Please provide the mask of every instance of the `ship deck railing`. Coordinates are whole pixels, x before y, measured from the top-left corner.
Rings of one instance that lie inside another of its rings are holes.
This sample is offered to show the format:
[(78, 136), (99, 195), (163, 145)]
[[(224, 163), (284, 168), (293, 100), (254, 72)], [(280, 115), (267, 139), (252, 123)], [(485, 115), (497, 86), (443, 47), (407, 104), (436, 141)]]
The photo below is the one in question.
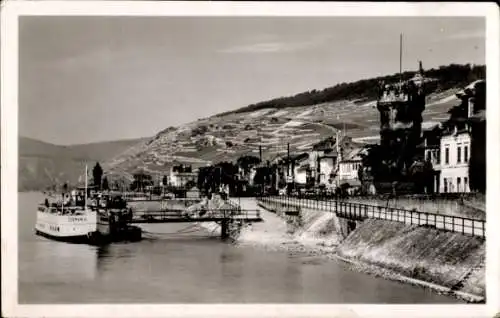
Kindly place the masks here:
[(75, 212), (79, 211), (83, 211), (84, 210), (84, 206), (76, 205), (71, 205), (65, 206), (67, 205), (61, 206), (46, 206), (45, 204), (41, 204), (37, 207), (39, 212), (43, 212), (55, 214), (64, 214), (64, 212), (70, 212), (67, 214), (78, 214)]

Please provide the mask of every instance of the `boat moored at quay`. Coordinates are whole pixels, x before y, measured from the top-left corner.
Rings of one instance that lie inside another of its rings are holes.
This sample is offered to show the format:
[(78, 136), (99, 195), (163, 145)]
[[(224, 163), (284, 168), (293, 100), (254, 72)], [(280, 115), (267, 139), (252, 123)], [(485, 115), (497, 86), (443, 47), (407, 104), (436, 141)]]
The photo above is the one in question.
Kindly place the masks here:
[(97, 229), (97, 211), (81, 200), (81, 194), (74, 191), (71, 193), (63, 193), (59, 199), (55, 198), (55, 202), (50, 202), (48, 197), (44, 203), (39, 204), (38, 208), (35, 228), (36, 234), (52, 239), (62, 241), (80, 243), (85, 243), (91, 239)]
[(141, 239), (141, 229), (128, 224), (132, 217), (130, 209), (127, 209), (126, 201), (119, 196), (113, 196), (97, 192), (89, 193), (89, 189), (84, 188), (64, 193), (51, 202), (48, 197), (38, 206), (35, 230), (36, 234), (54, 240), (72, 243), (80, 243), (96, 245), (109, 243), (119, 241), (136, 241)]

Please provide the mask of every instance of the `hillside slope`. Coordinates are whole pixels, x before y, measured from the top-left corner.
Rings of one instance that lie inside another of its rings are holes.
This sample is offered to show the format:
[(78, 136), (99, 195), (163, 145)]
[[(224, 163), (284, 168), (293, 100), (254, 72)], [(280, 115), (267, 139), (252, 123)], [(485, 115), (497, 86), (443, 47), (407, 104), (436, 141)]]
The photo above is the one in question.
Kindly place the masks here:
[[(107, 162), (106, 167), (113, 175), (131, 177), (131, 173), (140, 169), (153, 174), (166, 174), (174, 163), (185, 163), (199, 166), (222, 161), (232, 161), (243, 155), (259, 155), (259, 145), (262, 146), (264, 160), (271, 159), (279, 153), (286, 154), (288, 142), (292, 152), (308, 151), (312, 145), (325, 138), (334, 135), (337, 130), (343, 130), (358, 143), (376, 143), (379, 136), (379, 114), (376, 108), (376, 97), (381, 80), (390, 83), (399, 79), (399, 73), (381, 77), (361, 80), (351, 83), (343, 83), (320, 90), (314, 90), (287, 97), (282, 97), (254, 104), (177, 127), (169, 127), (157, 134), (154, 138)], [(455, 93), (474, 80), (485, 77), (486, 66), (482, 65), (463, 65), (452, 64), (425, 71), (425, 75), (433, 79), (434, 84), (428, 87), (427, 105), (423, 115), (423, 127), (429, 127), (449, 118), (448, 110), (460, 102)], [(413, 77), (416, 72), (404, 72), (401, 76), (405, 79)]]
[(80, 176), (84, 174), (85, 165), (88, 164), (90, 169), (97, 161), (104, 161), (110, 159), (128, 149), (135, 144), (146, 139), (123, 140), (71, 146), (61, 146), (48, 143), (34, 139), (25, 137), (19, 137), (19, 164), (18, 171), (19, 175), (18, 186), (19, 191), (36, 190), (41, 190), (53, 185), (60, 185), (66, 182), (73, 184), (77, 183)]
[[(292, 96), (275, 98), (271, 100), (261, 102), (228, 112), (221, 114), (222, 115), (233, 113), (254, 111), (267, 108), (277, 108), (298, 107), (306, 105), (313, 105), (338, 100), (366, 100), (375, 99), (378, 93), (378, 85), (383, 82), (388, 83), (393, 83), (398, 81), (400, 77), (407, 80), (414, 76), (416, 72), (407, 71), (400, 74), (398, 73), (379, 77), (361, 80), (349, 83), (342, 83), (320, 90), (314, 90), (297, 94)], [(442, 66), (425, 71), (425, 75), (436, 80), (437, 87), (430, 89), (436, 89), (443, 91), (456, 87), (462, 87), (478, 79), (484, 79), (486, 74), (486, 69), (485, 65), (467, 65), (451, 64), (446, 66)]]
[[(148, 142), (141, 143), (113, 159), (106, 162), (105, 167), (112, 175), (130, 178), (132, 173), (140, 169), (153, 174), (166, 174), (171, 166), (176, 163), (187, 163), (195, 167), (221, 161), (231, 161), (248, 154), (259, 156), (259, 145), (262, 145), (264, 160), (271, 159), (279, 153), (284, 154), (287, 150), (287, 143), (290, 143), (291, 152), (309, 151), (313, 144), (327, 137), (335, 135), (337, 130), (343, 130), (357, 142), (375, 142), (379, 135), (379, 116), (374, 100), (355, 101), (343, 100), (308, 106), (280, 108), (268, 108), (255, 111), (214, 116), (160, 132)], [(447, 110), (459, 102), (455, 95), (459, 88), (454, 88), (428, 95), (427, 106), (423, 114), (424, 126), (439, 122), (448, 118)]]
[(79, 157), (90, 156), (93, 160), (100, 161), (110, 160), (112, 158), (117, 155), (119, 155), (131, 147), (136, 145), (142, 142), (149, 140), (151, 138), (140, 138), (136, 139), (131, 139), (111, 141), (72, 145), (67, 147), (72, 154), (73, 157)]

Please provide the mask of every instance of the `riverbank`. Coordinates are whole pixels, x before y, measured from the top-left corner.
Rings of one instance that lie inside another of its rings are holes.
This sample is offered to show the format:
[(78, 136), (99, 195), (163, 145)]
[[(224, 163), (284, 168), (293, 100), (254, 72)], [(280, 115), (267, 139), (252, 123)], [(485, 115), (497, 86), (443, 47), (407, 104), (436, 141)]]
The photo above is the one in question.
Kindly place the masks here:
[(363, 222), (338, 246), (336, 253), (340, 258), (364, 265), (381, 268), (402, 276), (395, 279), (401, 280), (405, 277), (407, 282), (423, 284), (438, 291), (453, 294), (467, 301), (481, 301), (485, 295), (485, 247), (484, 240), (479, 238), (435, 229), (389, 221), (369, 219)]
[(21, 194), (19, 199), (18, 244), (18, 302), (24, 305), (47, 304), (106, 304), (145, 303), (153, 305), (158, 303), (219, 304), (276, 304), (285, 303), (301, 305), (320, 304), (357, 304), (361, 303), (384, 304), (459, 304), (458, 300), (422, 289), (349, 270), (349, 266), (341, 262), (329, 261), (320, 257), (291, 256), (284, 251), (270, 252), (262, 249), (219, 242), (220, 238), (204, 230), (198, 230), (195, 223), (139, 224), (150, 232), (149, 237), (140, 242), (111, 244), (98, 248), (91, 246), (60, 243), (34, 235), (33, 226), (36, 219), (36, 206), (43, 198), (42, 194), (30, 195)]
[(302, 225), (291, 232), (284, 218), (278, 216), (279, 211), (265, 210), (261, 209), (264, 222), (248, 226), (242, 230), (237, 240), (237, 245), (261, 247), (267, 249), (281, 249), (293, 254), (321, 256), (350, 263), (352, 269), (389, 279), (433, 289), (439, 293), (452, 295), (468, 302), (483, 302), (485, 293), (484, 240), (470, 236), (383, 220), (370, 220), (360, 223), (355, 230), (344, 239), (340, 222), (334, 214), (324, 212), (304, 209), (301, 211)]

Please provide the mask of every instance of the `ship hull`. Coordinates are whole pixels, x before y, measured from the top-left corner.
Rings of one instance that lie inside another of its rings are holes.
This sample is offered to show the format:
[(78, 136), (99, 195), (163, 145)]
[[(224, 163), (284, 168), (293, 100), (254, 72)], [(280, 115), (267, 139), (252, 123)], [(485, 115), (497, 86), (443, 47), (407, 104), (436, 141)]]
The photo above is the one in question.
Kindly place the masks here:
[(86, 235), (66, 236), (59, 236), (44, 232), (37, 229), (35, 229), (35, 231), (36, 235), (47, 238), (48, 239), (61, 242), (77, 244), (89, 244), (90, 242), (90, 235)]
[(96, 232), (96, 213), (94, 212), (86, 211), (82, 213), (70, 215), (63, 215), (55, 213), (49, 213), (48, 209), (40, 208), (37, 212), (37, 219), (35, 229), (36, 234), (53, 240), (77, 243), (86, 243), (91, 236)]
[(139, 241), (142, 237), (142, 232), (139, 227), (128, 225), (125, 221), (119, 222), (119, 215), (110, 214), (105, 211), (98, 212), (89, 210), (81, 211), (77, 213), (67, 214), (59, 213), (53, 209), (40, 206), (37, 212), (37, 221), (35, 227), (36, 234), (52, 240), (71, 243), (80, 243), (94, 245), (102, 245), (114, 242), (123, 241)]

